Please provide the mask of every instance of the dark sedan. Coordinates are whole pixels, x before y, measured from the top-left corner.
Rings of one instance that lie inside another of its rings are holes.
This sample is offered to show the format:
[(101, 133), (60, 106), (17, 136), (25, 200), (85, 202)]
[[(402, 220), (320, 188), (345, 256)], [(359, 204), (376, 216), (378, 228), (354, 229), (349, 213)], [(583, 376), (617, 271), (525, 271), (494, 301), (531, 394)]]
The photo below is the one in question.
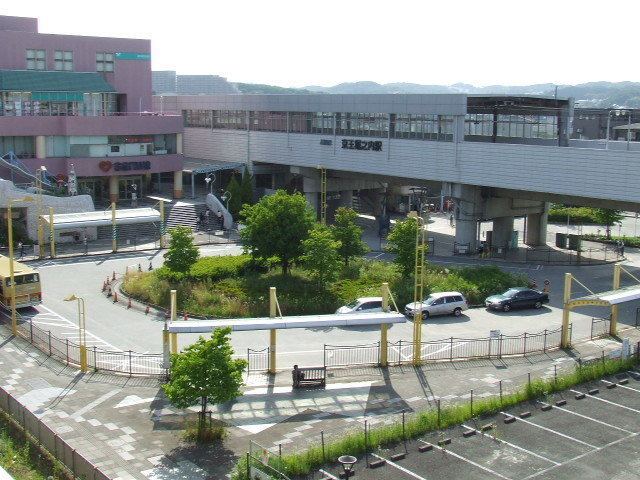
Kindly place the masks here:
[(490, 309), (500, 310), (507, 312), (514, 308), (541, 308), (543, 304), (549, 302), (548, 294), (540, 291), (522, 287), (512, 288), (501, 294), (488, 297), (485, 301), (485, 306)]

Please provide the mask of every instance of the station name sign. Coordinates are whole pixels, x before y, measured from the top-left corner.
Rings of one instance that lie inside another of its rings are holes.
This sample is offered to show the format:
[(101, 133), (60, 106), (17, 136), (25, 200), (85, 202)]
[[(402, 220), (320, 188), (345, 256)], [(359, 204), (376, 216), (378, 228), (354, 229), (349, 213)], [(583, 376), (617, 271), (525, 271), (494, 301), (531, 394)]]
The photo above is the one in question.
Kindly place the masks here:
[(342, 148), (345, 149), (357, 150), (361, 150), (382, 151), (382, 141), (372, 141), (349, 139), (342, 139)]

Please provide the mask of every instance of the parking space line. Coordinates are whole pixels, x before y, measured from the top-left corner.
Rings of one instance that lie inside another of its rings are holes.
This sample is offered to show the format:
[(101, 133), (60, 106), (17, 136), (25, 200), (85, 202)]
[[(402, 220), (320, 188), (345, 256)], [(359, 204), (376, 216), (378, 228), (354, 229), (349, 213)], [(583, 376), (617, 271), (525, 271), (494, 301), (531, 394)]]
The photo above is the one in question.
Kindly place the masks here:
[[(640, 389), (638, 389), (624, 385), (617, 384), (617, 387), (615, 388), (622, 388), (622, 389), (634, 391), (640, 393)], [(604, 383), (608, 384), (612, 384), (615, 382), (610, 382), (606, 380), (602, 379), (601, 381)]]
[(586, 397), (592, 398), (602, 402), (616, 406), (636, 413), (640, 413), (640, 410), (620, 404), (601, 398), (597, 396), (588, 394), (588, 393), (576, 391), (577, 390), (569, 390), (575, 393), (580, 393), (580, 394), (584, 393)]
[(586, 452), (561, 463), (560, 465), (555, 465), (541, 471), (535, 473), (523, 478), (522, 480), (528, 480), (544, 474), (552, 470), (561, 466), (567, 465), (571, 463), (581, 459), (593, 453), (595, 453), (609, 447), (625, 441), (638, 435), (638, 433), (632, 433), (631, 435), (615, 440), (607, 444), (600, 447), (596, 447), (594, 450)]
[[(588, 443), (570, 436), (541, 425), (536, 424), (533, 422), (521, 418), (517, 418), (517, 422), (522, 422), (524, 423), (560, 436), (572, 441), (586, 446), (593, 449), (597, 448), (597, 447)], [(511, 415), (504, 412), (499, 412), (507, 417)]]
[(336, 477), (328, 472), (322, 469), (319, 469), (319, 472), (326, 477), (330, 478), (332, 480), (338, 480), (338, 477)]
[(567, 409), (561, 407), (553, 406), (553, 409), (559, 410), (591, 421), (608, 427), (617, 430), (621, 431), (628, 434), (632, 434), (633, 432), (599, 420)]
[(482, 435), (506, 445), (540, 459), (556, 465), (561, 465), (557, 462), (541, 455), (527, 449), (511, 443), (502, 439), (494, 437), (489, 436), (485, 432), (463, 424), (462, 427), (473, 430)]
[(443, 452), (461, 460), (470, 464), (486, 472), (496, 476), (505, 480), (511, 480), (510, 478), (503, 475), (489, 468), (479, 464), (458, 454), (447, 449), (443, 448), (436, 444), (432, 444), (428, 442), (418, 439), (422, 443), (433, 446), (433, 448), (437, 449)]
[(419, 480), (427, 480), (427, 479), (405, 468), (386, 458), (385, 458), (373, 453), (371, 453), (371, 455), (381, 460), (383, 460), (389, 465), (396, 468), (401, 471)]

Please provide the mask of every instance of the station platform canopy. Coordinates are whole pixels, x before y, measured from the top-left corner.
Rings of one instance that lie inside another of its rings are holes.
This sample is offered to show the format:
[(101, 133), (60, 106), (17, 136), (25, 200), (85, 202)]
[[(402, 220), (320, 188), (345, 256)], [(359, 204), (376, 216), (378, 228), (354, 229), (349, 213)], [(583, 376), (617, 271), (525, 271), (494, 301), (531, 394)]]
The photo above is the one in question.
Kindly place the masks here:
[(244, 167), (245, 163), (233, 162), (227, 162), (185, 157), (183, 163), (183, 172), (188, 173), (193, 175), (198, 174), (203, 174), (212, 173), (223, 170), (235, 170)]
[(576, 299), (582, 301), (599, 301), (608, 303), (610, 305), (616, 305), (640, 299), (640, 286), (636, 285), (600, 293)]
[(403, 323), (407, 322), (407, 318), (401, 314), (393, 312), (377, 312), (373, 313), (337, 314), (321, 315), (251, 318), (237, 319), (202, 320), (173, 321), (168, 323), (168, 332), (173, 333), (209, 333), (217, 328), (229, 327), (234, 331), (246, 331), (305, 328), (340, 327), (375, 325)]
[[(53, 224), (54, 230), (68, 229), (112, 225), (112, 210), (105, 210), (103, 211), (96, 211), (75, 213), (57, 214), (53, 214)], [(152, 208), (147, 207), (143, 208), (139, 208), (116, 210), (115, 223), (119, 225), (160, 222), (160, 212)], [(41, 215), (46, 225), (49, 225), (49, 215)]]

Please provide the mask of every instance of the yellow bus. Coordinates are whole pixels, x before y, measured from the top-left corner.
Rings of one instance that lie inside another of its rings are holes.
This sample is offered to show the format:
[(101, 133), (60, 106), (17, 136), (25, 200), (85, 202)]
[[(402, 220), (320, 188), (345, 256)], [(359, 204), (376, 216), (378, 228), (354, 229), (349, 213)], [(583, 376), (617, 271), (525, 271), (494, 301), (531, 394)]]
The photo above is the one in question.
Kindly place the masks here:
[[(27, 265), (21, 263), (14, 260), (14, 277), (16, 284), (16, 308), (23, 308), (35, 306), (41, 303), (42, 299), (42, 293), (39, 273)], [(11, 285), (9, 268), (10, 266), (8, 257), (0, 255), (0, 305), (7, 310), (11, 308)]]

